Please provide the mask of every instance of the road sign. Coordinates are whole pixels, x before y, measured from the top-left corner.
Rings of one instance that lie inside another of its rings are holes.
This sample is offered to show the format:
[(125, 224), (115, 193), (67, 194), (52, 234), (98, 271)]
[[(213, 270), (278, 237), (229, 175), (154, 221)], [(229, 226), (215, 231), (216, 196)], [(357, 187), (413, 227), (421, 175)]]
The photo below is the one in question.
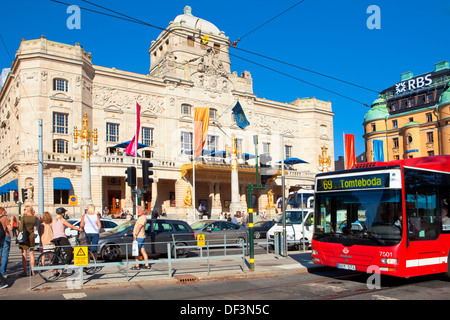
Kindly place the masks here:
[(198, 234), (197, 237), (197, 246), (200, 247), (204, 247), (205, 245), (205, 235), (203, 234)]
[(87, 265), (88, 265), (88, 247), (86, 246), (75, 246), (74, 249), (74, 265), (80, 266)]
[(71, 206), (75, 206), (79, 205), (77, 203), (77, 196), (75, 195), (71, 196), (70, 195), (69, 201), (69, 205)]

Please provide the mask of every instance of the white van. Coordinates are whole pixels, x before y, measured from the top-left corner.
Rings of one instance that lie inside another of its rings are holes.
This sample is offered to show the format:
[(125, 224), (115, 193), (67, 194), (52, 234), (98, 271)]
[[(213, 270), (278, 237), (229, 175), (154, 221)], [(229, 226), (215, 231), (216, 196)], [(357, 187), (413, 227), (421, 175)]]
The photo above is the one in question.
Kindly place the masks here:
[[(304, 237), (305, 246), (308, 247), (312, 239), (313, 229), (313, 225), (312, 221), (313, 217), (313, 211), (312, 207), (307, 209), (291, 209), (286, 211), (286, 231), (287, 235), (288, 247), (293, 246), (297, 246), (301, 247), (303, 242)], [(274, 234), (278, 233), (283, 231), (283, 217), (281, 217), (277, 223), (268, 231), (268, 235), (269, 241), (274, 241)], [(291, 241), (295, 241), (295, 243), (288, 243)]]

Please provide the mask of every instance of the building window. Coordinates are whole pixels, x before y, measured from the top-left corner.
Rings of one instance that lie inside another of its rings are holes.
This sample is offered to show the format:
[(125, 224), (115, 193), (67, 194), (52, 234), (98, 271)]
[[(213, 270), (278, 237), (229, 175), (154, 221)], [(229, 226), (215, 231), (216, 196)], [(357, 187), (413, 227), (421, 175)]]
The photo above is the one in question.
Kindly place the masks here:
[(394, 129), (397, 129), (398, 127), (398, 121), (396, 120), (392, 120), (392, 125)]
[(376, 124), (374, 123), (371, 124), (372, 132), (375, 132), (376, 130)]
[(192, 138), (192, 133), (190, 132), (181, 132), (181, 154), (183, 154), (192, 155), (193, 151)]
[(287, 158), (291, 158), (292, 156), (292, 146), (285, 145), (285, 157)]
[(412, 117), (410, 117), (409, 120), (409, 122), (414, 122), (414, 118)]
[(119, 142), (119, 124), (111, 123), (107, 123), (106, 126), (106, 141), (109, 142)]
[(56, 153), (62, 153), (67, 154), (68, 152), (68, 141), (64, 140), (54, 140), (53, 143), (53, 152)]
[(432, 151), (428, 151), (427, 154), (429, 156), (434, 156), (435, 154), (433, 150)]
[(191, 105), (187, 104), (182, 104), (181, 107), (181, 114), (186, 115), (191, 115), (191, 107), (192, 109)]
[(412, 144), (413, 140), (413, 139), (411, 135), (407, 135), (407, 142), (408, 146), (410, 144)]
[(409, 100), (408, 107), (414, 107), (415, 105), (415, 99), (414, 98), (410, 98)]
[(393, 146), (394, 148), (398, 148), (399, 146), (399, 142), (398, 138), (393, 138)]
[(54, 189), (54, 204), (69, 204), (69, 190), (62, 190)]
[(206, 149), (211, 151), (212, 152), (217, 152), (218, 150), (218, 146), (219, 136), (209, 135), (207, 137)]
[(432, 114), (430, 113), (426, 113), (426, 121), (427, 123), (432, 122)]
[(433, 132), (427, 132), (427, 142), (430, 143), (434, 142)]
[(54, 79), (53, 82), (53, 90), (57, 91), (68, 92), (68, 81), (63, 79)]
[(407, 99), (403, 99), (402, 101), (401, 99), (401, 109), (406, 109), (408, 105), (408, 101)]
[(53, 115), (53, 133), (64, 134), (68, 134), (68, 114), (58, 113), (54, 112)]
[(210, 108), (209, 111), (209, 117), (212, 121), (213, 120), (217, 118), (217, 110), (212, 108)]
[(153, 141), (154, 143), (153, 136), (153, 128), (147, 128), (143, 127), (142, 130), (142, 143), (148, 146), (153, 146)]
[(391, 107), (391, 111), (394, 111), (399, 110), (399, 106), (398, 102), (396, 102), (392, 104)]
[(432, 103), (433, 101), (433, 93), (430, 93), (426, 95), (426, 103)]

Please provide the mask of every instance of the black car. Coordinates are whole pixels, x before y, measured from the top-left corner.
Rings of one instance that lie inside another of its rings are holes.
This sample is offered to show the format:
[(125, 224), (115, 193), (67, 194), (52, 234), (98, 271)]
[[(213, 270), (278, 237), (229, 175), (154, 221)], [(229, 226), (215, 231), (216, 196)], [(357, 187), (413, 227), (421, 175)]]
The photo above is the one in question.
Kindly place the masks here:
[[(190, 250), (184, 247), (195, 243), (195, 236), (194, 232), (191, 228), (185, 221), (162, 219), (149, 219), (146, 224), (145, 229), (146, 238), (144, 244), (146, 251), (148, 255), (159, 254), (167, 254), (167, 243), (169, 242), (176, 245), (176, 254), (177, 258), (181, 256), (187, 256)], [(134, 220), (120, 225), (110, 231), (100, 234), (98, 249), (99, 257), (106, 261), (116, 261), (127, 255), (131, 258), (133, 237), (133, 229), (136, 221)], [(175, 257), (174, 247), (172, 244), (171, 254)]]
[(254, 228), (253, 238), (255, 239), (266, 238), (266, 235), (269, 229), (276, 223), (274, 220), (270, 221), (264, 221), (262, 220), (255, 223), (254, 224)]

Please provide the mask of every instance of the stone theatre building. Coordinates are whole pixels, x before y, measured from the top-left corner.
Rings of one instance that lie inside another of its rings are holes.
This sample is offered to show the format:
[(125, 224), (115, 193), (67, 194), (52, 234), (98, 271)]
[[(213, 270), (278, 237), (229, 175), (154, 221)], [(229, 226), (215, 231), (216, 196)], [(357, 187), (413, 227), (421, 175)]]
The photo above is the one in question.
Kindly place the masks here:
[[(220, 155), (232, 144), (230, 138), (234, 133), (239, 151), (240, 163), (238, 167), (240, 203), (244, 211), (247, 207), (247, 183), (255, 184), (255, 160), (241, 154), (255, 154), (253, 136), (258, 135), (258, 151), (272, 157), (271, 164), (275, 166), (284, 150), (286, 158), (298, 157), (309, 163), (288, 166), (286, 173), (286, 193), (314, 183), (314, 175), (319, 172), (318, 158), (325, 146), (329, 156), (334, 159), (333, 126), (333, 115), (331, 103), (311, 98), (300, 98), (288, 103), (259, 98), (253, 91), (253, 81), (271, 81), (267, 79), (253, 79), (249, 70), (238, 74), (232, 71), (229, 55), (230, 39), (213, 24), (192, 15), (190, 8), (186, 7), (184, 13), (177, 16), (149, 47), (150, 65), (149, 74), (141, 74), (93, 65), (92, 55), (78, 44), (72, 45), (52, 41), (43, 36), (39, 39), (22, 40), (0, 93), (0, 183), (1, 205), (15, 212), (14, 191), (25, 189), (30, 197), (24, 202), (38, 208), (38, 149), (39, 143), (38, 120), (43, 119), (44, 209), (53, 213), (56, 207), (64, 206), (77, 217), (83, 209), (82, 191), (86, 186), (82, 181), (82, 159), (80, 150), (73, 149), (75, 125), (81, 131), (83, 115), (87, 115), (90, 130), (97, 129), (98, 136), (96, 152), (91, 147), (90, 166), (92, 199), (88, 199), (101, 211), (106, 205), (112, 213), (132, 208), (132, 193), (125, 181), (127, 167), (137, 165), (138, 185), (142, 186), (141, 161), (145, 158), (153, 163), (154, 183), (143, 196), (144, 206), (183, 218), (189, 212), (184, 202), (188, 189), (193, 188), (192, 151), (193, 117), (194, 107), (210, 107), (210, 121), (203, 159), (195, 164), (196, 208), (202, 201), (210, 213), (228, 212), (231, 197), (230, 168), (225, 155), (212, 157), (209, 152), (214, 151)], [(133, 138), (135, 128), (136, 102), (141, 106), (141, 126), (139, 142), (147, 146), (139, 150), (137, 159), (123, 154), (123, 148), (116, 146)], [(279, 174), (266, 188), (255, 193), (254, 205), (259, 212), (265, 211), (269, 203), (268, 194), (274, 194), (275, 199), (282, 195), (281, 178)], [(251, 124), (243, 130), (236, 126), (231, 110), (238, 100)], [(70, 206), (71, 196), (78, 196), (78, 204)]]

